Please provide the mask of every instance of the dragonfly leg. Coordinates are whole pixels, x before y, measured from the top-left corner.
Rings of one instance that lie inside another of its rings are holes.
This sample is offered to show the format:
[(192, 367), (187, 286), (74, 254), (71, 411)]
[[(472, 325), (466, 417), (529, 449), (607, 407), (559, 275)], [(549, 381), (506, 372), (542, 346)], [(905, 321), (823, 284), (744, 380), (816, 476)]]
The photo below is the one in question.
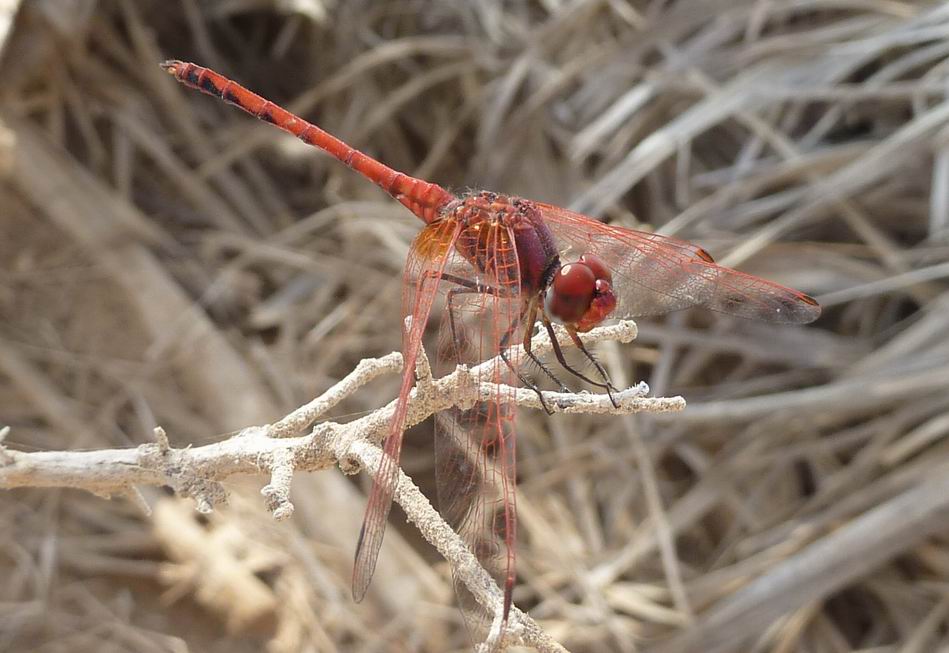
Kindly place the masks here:
[[(452, 344), (457, 360), (460, 352), (460, 342), (455, 321), (455, 311), (453, 303), (456, 296), (466, 294), (484, 294), (498, 296), (502, 296), (498, 289), (449, 274), (443, 274), (442, 279), (459, 286), (449, 290), (447, 294), (447, 308)], [(519, 316), (510, 326), (502, 337), (499, 344), (499, 354), (506, 365), (516, 376), (521, 383), (536, 393), (545, 412), (550, 416), (554, 412), (547, 403), (541, 391), (534, 382), (525, 376), (513, 363), (509, 358), (506, 352), (512, 337), (521, 322)], [(534, 356), (529, 354), (531, 358), (540, 364), (542, 370), (557, 383), (562, 386), (559, 380), (541, 363)]]
[[(499, 346), (501, 358), (507, 365), (518, 377), (521, 383), (533, 390), (537, 395), (544, 411), (550, 416), (554, 413), (547, 403), (540, 388), (531, 380), (525, 377), (508, 358), (506, 351), (517, 328), (522, 322), (522, 316), (519, 316), (511, 325), (500, 341)], [(558, 380), (541, 363), (541, 367), (554, 381), (562, 386)], [(531, 359), (539, 363), (535, 357), (531, 355)], [(526, 328), (529, 330), (533, 325), (530, 325)]]
[(575, 345), (587, 358), (594, 366), (600, 376), (604, 381), (609, 398), (614, 407), (619, 407), (613, 396), (613, 392), (620, 392), (612, 383), (606, 370), (583, 343), (574, 327), (567, 326), (567, 331)]
[(522, 343), (526, 354), (536, 366), (540, 368), (546, 375), (550, 379), (559, 386), (561, 392), (566, 393), (570, 392), (569, 388), (550, 370), (548, 366), (533, 353), (531, 347), (533, 326), (536, 320), (537, 306), (536, 299), (530, 303), (530, 306), (527, 312), (528, 317), (525, 323), (524, 339)]
[(459, 287), (450, 289), (447, 294), (447, 311), (449, 324), (449, 328), (456, 362), (461, 361), (461, 344), (458, 336), (455, 319), (455, 311), (453, 305), (454, 298), (458, 295), (469, 294), (476, 294), (499, 295), (498, 290), (492, 287), (465, 279), (449, 273), (444, 273), (441, 278), (444, 280), (454, 284)]
[(609, 398), (614, 407), (619, 407), (612, 393), (618, 391), (612, 384), (606, 371), (581, 341), (575, 329), (567, 327), (568, 333), (576, 346), (592, 363), (603, 381), (594, 380), (568, 364), (549, 318), (542, 311), (541, 315), (542, 321), (549, 335), (556, 358), (563, 368), (575, 376), (594, 386), (606, 389)]

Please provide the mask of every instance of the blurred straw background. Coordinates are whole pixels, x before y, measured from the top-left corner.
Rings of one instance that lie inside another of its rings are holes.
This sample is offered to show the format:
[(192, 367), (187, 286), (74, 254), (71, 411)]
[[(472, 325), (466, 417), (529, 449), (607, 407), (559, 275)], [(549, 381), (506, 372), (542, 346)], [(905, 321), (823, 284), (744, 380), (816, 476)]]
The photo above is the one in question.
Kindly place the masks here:
[[(532, 2), (269, 0), (174, 1), (8, 0), (0, 4), (0, 123), (0, 419), (11, 450), (79, 450), (137, 446), (160, 423), (176, 446), (213, 442), (244, 426), (269, 422), (323, 391), (362, 359), (398, 350), (400, 269), (417, 225), (405, 209), (331, 159), (217, 101), (180, 87), (156, 65), (167, 57), (201, 62), (286, 105), (392, 166), (451, 187), (483, 187), (565, 205), (620, 224), (678, 235), (705, 245), (718, 260), (816, 295), (825, 306), (823, 318), (807, 328), (781, 328), (690, 312), (641, 323), (638, 343), (598, 350), (618, 382), (648, 381), (655, 395), (683, 394), (690, 404), (683, 414), (659, 418), (519, 415), (519, 585), (514, 600), (569, 650), (667, 653), (725, 651), (924, 653), (949, 647), (949, 5), (895, 0), (539, 0)], [(55, 489), (0, 493), (0, 651), (227, 651), (454, 651), (469, 647), (445, 565), (394, 510), (374, 584), (360, 606), (349, 595), (351, 561), (365, 500), (366, 479), (328, 471), (295, 479), (293, 520), (274, 523), (257, 492), (266, 477), (231, 482), (229, 507), (199, 518), (191, 503), (152, 489), (149, 519), (130, 501)], [(432, 492), (431, 427), (409, 432), (403, 466), (425, 490)], [(352, 398), (333, 417), (370, 411), (396, 396), (398, 377), (390, 374)]]

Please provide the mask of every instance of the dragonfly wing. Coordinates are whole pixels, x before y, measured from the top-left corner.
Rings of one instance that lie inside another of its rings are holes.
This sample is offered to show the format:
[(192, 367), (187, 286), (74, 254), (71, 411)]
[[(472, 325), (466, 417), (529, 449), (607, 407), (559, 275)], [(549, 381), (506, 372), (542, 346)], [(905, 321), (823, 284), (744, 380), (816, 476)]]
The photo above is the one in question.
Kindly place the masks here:
[[(459, 255), (449, 278), (477, 279), (481, 288), (446, 282), (447, 301), (440, 331), (439, 371), (450, 371), (461, 363), (474, 366), (493, 359), (479, 381), (493, 384), (491, 398), (476, 403), (470, 408), (444, 411), (437, 416), (435, 442), (438, 503), (442, 516), (464, 540), (486, 570), (493, 575), (504, 591), (502, 619), (505, 625), (511, 606), (515, 572), (516, 507), (515, 406), (513, 400), (518, 377), (513, 370), (520, 362), (515, 352), (509, 366), (497, 358), (502, 347), (520, 342), (522, 301), (520, 295), (518, 268), (513, 233), (506, 227), (500, 227), (469, 241), (463, 234), (458, 242), (471, 242), (476, 254), (465, 259), (486, 262), (481, 270), (476, 270)], [(479, 604), (455, 574), (455, 591), (473, 642), (484, 642), (495, 615)]]
[(429, 224), (418, 234), (411, 247), (405, 269), (403, 300), (403, 317), (411, 316), (411, 324), (406, 328), (403, 320), (403, 353), (404, 365), (399, 396), (384, 445), (380, 466), (376, 471), (356, 549), (352, 586), (354, 600), (362, 601), (374, 572), (399, 475), (399, 461), (409, 396), (415, 377), (415, 366), (422, 343), (422, 339), (443, 272), (458, 235), (458, 224), (453, 221), (438, 221)]
[(817, 319), (821, 309), (815, 300), (803, 293), (749, 274), (715, 264), (711, 256), (700, 247), (671, 237), (606, 224), (563, 208), (541, 203), (535, 203), (562, 247), (568, 247), (567, 260), (585, 253), (592, 253), (604, 260), (613, 273), (615, 292), (618, 298), (616, 317), (631, 317), (661, 314), (693, 306), (699, 306), (730, 315), (776, 323), (803, 324)]

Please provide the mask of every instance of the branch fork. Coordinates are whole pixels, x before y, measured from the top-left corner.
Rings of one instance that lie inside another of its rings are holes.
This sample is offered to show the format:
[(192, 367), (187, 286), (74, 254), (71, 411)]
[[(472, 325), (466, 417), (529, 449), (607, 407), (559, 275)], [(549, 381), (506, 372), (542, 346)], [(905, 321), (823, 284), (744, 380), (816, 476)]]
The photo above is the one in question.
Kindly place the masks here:
[[(0, 428), (0, 488), (31, 487), (67, 487), (87, 490), (101, 496), (122, 495), (145, 507), (137, 486), (169, 485), (179, 494), (193, 498), (199, 512), (209, 512), (228, 499), (222, 481), (233, 475), (269, 473), (271, 481), (260, 491), (275, 520), (289, 519), (294, 509), (289, 493), (295, 471), (314, 471), (337, 465), (348, 474), (362, 468), (374, 474), (383, 454), (379, 445), (388, 433), (388, 426), (396, 405), (395, 400), (366, 416), (348, 423), (322, 422), (310, 427), (337, 404), (380, 375), (401, 371), (402, 355), (395, 353), (375, 359), (365, 359), (347, 376), (318, 397), (270, 425), (249, 427), (225, 441), (197, 447), (173, 448), (163, 428), (155, 428), (155, 442), (128, 449), (75, 452), (62, 451), (26, 452), (11, 450), (2, 444), (10, 427)], [(500, 590), (457, 534), (453, 532), (407, 475), (400, 471), (394, 498), (423, 535), (444, 556), (478, 601), (491, 610), (503, 602)], [(469, 408), (475, 401), (489, 401), (498, 396), (498, 385), (481, 379), (490, 379), (500, 356), (472, 367), (460, 366), (443, 378), (433, 379), (427, 356), (421, 350), (416, 368), (418, 380), (410, 395), (405, 429), (440, 411), (456, 406)], [(544, 392), (544, 399), (554, 412), (612, 414), (679, 411), (686, 405), (682, 397), (647, 398), (648, 386), (641, 384), (614, 394), (617, 406), (604, 394)], [(516, 607), (511, 612), (507, 637), (546, 651), (564, 650)], [(625, 321), (580, 335), (585, 345), (608, 340), (628, 342), (636, 338), (636, 323)], [(535, 391), (503, 388), (517, 405), (538, 409), (542, 407)], [(532, 349), (542, 355), (553, 348), (544, 332), (533, 339)]]

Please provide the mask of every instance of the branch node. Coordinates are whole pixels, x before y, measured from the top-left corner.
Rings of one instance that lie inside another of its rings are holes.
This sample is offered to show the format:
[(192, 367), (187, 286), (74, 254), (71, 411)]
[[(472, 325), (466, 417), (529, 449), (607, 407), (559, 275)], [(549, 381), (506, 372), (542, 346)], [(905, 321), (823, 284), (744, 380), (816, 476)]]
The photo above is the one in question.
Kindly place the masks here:
[(293, 473), (294, 471), (293, 458), (289, 449), (276, 449), (272, 455), (268, 467), (271, 473), (271, 482), (262, 488), (260, 492), (265, 498), (267, 507), (276, 521), (282, 521), (291, 517), (295, 509), (290, 499), (290, 493)]
[(213, 504), (205, 497), (194, 497), (196, 510), (201, 514), (207, 515), (213, 513)]
[(416, 362), (415, 370), (417, 379), (416, 386), (419, 393), (426, 392), (431, 392), (434, 386), (434, 380), (430, 362), (425, 351), (424, 347), (419, 347), (419, 351)]
[[(416, 381), (415, 386), (415, 394), (420, 399), (428, 398), (435, 390), (435, 385), (431, 366), (424, 347), (420, 346), (418, 352), (416, 359), (414, 372)], [(404, 327), (406, 334), (410, 333), (413, 325), (412, 316), (410, 315), (404, 319)]]
[(478, 653), (489, 653), (506, 648), (506, 643), (519, 641), (522, 636), (524, 628), (519, 620), (509, 620), (506, 624), (503, 618), (503, 610), (500, 604), (495, 608), (495, 614), (490, 627), (485, 641), (477, 646)]
[(202, 514), (212, 513), (216, 505), (226, 505), (228, 501), (228, 495), (222, 484), (216, 481), (189, 475), (178, 478), (172, 487), (180, 496), (192, 498), (195, 502), (197, 511)]
[(354, 475), (359, 473), (363, 468), (362, 462), (360, 460), (354, 453), (348, 453), (339, 459), (338, 464), (339, 469), (346, 475)]
[(456, 367), (453, 383), (451, 390), (453, 394), (457, 399), (456, 406), (462, 410), (467, 410), (471, 409), (479, 398), (479, 385), (474, 376), (471, 369), (465, 364), (461, 364)]
[(166, 432), (161, 426), (157, 426), (152, 430), (160, 453), (164, 453), (170, 450), (171, 446)]

